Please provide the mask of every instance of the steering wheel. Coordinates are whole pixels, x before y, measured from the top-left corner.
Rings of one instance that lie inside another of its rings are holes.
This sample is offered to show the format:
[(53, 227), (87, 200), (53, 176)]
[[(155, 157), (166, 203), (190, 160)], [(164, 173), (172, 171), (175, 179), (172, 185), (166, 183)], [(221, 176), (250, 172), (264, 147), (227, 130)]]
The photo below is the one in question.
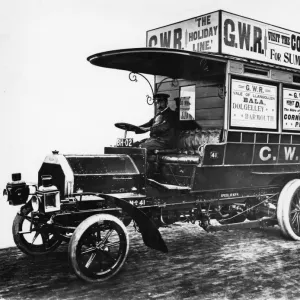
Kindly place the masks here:
[(115, 126), (120, 129), (128, 131), (137, 131), (135, 130), (139, 129), (139, 127), (128, 123), (115, 123)]

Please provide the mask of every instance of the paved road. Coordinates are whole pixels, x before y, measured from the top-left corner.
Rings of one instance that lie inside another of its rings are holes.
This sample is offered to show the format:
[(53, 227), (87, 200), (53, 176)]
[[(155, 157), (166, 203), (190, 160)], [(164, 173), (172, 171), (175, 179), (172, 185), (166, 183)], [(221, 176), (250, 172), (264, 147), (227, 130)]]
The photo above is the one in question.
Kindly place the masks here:
[(23, 254), (15, 247), (0, 250), (0, 298), (5, 299), (118, 299), (245, 299), (300, 299), (300, 264), (299, 260), (300, 244), (292, 241), (284, 240), (281, 236), (278, 227), (256, 230), (245, 230), (211, 233), (206, 233), (196, 225), (182, 223), (176, 226), (160, 230), (169, 248), (169, 254), (163, 254), (144, 246), (139, 234), (134, 232), (133, 228), (129, 226), (131, 242), (128, 258), (121, 272), (109, 281), (101, 284), (88, 284), (76, 278), (69, 268), (67, 260), (67, 248), (64, 244), (55, 252), (45, 257), (31, 258)]

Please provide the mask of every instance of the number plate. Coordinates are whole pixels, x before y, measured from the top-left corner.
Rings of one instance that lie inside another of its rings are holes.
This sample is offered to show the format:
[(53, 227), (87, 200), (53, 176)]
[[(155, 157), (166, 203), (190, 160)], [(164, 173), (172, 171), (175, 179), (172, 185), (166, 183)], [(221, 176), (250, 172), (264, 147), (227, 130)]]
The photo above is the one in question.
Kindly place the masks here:
[(141, 206), (145, 205), (146, 201), (145, 203), (145, 200), (130, 200), (129, 203), (135, 206)]
[(133, 138), (118, 138), (117, 141), (116, 146), (119, 147), (132, 147), (133, 145)]

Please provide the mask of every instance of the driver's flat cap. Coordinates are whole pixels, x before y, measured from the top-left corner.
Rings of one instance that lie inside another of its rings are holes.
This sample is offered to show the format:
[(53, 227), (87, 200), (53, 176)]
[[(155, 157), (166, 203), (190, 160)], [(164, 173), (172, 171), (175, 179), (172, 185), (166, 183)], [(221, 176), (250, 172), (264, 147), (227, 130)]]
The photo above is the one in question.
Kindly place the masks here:
[(156, 93), (158, 94), (154, 94), (154, 100), (159, 101), (167, 101), (170, 96), (169, 94), (163, 93)]

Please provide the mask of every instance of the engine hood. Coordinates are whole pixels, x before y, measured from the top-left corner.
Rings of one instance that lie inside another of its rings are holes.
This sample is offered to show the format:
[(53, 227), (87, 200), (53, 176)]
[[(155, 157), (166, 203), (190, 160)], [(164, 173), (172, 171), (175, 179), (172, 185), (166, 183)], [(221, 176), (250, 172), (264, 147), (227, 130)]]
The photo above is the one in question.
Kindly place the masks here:
[(132, 160), (128, 155), (121, 154), (89, 155), (73, 155), (51, 154), (46, 157), (39, 171), (38, 177), (38, 185), (42, 185), (41, 178), (44, 175), (51, 175), (53, 184), (60, 190), (61, 195), (67, 196), (78, 191), (98, 193), (121, 193), (130, 192), (133, 190), (138, 190), (140, 173)]

